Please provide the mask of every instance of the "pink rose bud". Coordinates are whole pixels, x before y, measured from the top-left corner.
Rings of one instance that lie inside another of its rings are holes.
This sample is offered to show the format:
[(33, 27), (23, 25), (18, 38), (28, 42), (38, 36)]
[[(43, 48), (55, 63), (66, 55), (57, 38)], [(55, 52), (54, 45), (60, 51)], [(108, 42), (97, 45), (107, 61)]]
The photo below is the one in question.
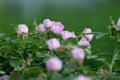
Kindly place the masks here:
[(74, 79), (76, 80), (91, 80), (91, 78), (83, 75), (79, 75), (79, 76)]
[(27, 60), (27, 65), (30, 66), (31, 64), (30, 60)]
[(61, 34), (64, 28), (64, 25), (60, 22), (55, 22), (52, 24), (51, 31), (55, 34)]
[(58, 71), (62, 69), (62, 61), (57, 57), (53, 57), (49, 58), (46, 62), (46, 66), (48, 70), (54, 71)]
[(46, 28), (50, 28), (52, 26), (53, 22), (51, 20), (47, 19), (46, 18), (43, 22), (43, 24), (45, 27)]
[(69, 61), (66, 61), (66, 64), (69, 64)]
[(71, 53), (74, 59), (76, 59), (81, 65), (83, 62), (84, 57), (85, 59), (85, 53), (83, 49), (81, 48), (76, 48), (72, 50)]
[(24, 35), (28, 34), (28, 27), (24, 24), (19, 24), (18, 27), (17, 32), (19, 35), (23, 35), (26, 34)]
[(43, 24), (39, 24), (38, 29), (41, 33), (42, 32), (46, 31), (46, 30)]
[(60, 43), (58, 39), (54, 38), (50, 39), (46, 42), (46, 43), (50, 51), (51, 50), (52, 52), (52, 50), (56, 50), (54, 49), (60, 48)]
[(74, 33), (75, 32), (64, 31), (63, 30), (62, 35), (63, 40), (65, 40), (69, 38), (75, 38), (76, 37)]
[(120, 18), (119, 18), (117, 23), (117, 27), (120, 28)]
[(86, 34), (88, 33), (92, 33), (92, 30), (89, 28), (85, 28), (82, 33), (84, 34), (86, 39), (89, 41), (91, 41), (94, 35), (95, 34)]
[(86, 40), (86, 38), (82, 38), (78, 43), (79, 46), (88, 46), (86, 47), (91, 48), (91, 46), (89, 42), (89, 41)]

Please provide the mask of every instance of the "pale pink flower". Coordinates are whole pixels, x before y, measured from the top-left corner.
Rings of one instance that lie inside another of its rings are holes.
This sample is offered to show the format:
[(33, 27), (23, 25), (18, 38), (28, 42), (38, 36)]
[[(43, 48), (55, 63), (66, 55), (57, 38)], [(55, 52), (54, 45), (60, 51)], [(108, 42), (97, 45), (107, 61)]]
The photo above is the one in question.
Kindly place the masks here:
[(52, 24), (51, 31), (55, 34), (61, 34), (64, 28), (64, 25), (60, 22), (55, 22)]
[(53, 57), (49, 58), (46, 62), (46, 66), (48, 70), (54, 71), (58, 71), (62, 69), (62, 61), (57, 57)]
[(50, 39), (46, 42), (46, 43), (50, 51), (51, 50), (52, 52), (52, 50), (56, 50), (54, 49), (60, 48), (60, 43), (58, 39), (54, 38)]
[(9, 80), (9, 76), (8, 75), (4, 75), (0, 77), (0, 80)]
[(120, 28), (120, 18), (119, 18), (117, 23), (117, 27)]
[(3, 80), (3, 78), (4, 77), (0, 76), (0, 80)]
[(28, 27), (24, 24), (19, 24), (18, 27), (17, 32), (19, 35), (23, 35), (26, 34), (24, 35), (28, 34)]
[(43, 24), (39, 24), (38, 27), (38, 31), (42, 32), (46, 31), (46, 30)]
[(54, 22), (49, 19), (45, 19), (43, 22), (44, 27), (46, 28), (50, 28), (52, 25), (53, 23)]
[(83, 75), (79, 75), (79, 76), (74, 79), (76, 80), (93, 80), (91, 78)]
[(81, 64), (82, 64), (85, 57), (85, 53), (83, 49), (81, 48), (76, 48), (72, 50), (71, 53), (74, 59), (75, 59)]
[(81, 38), (81, 39), (78, 43), (79, 46), (88, 46), (86, 47), (91, 48), (91, 46), (89, 42), (89, 41), (86, 40), (86, 38)]
[(85, 38), (89, 41), (91, 41), (94, 35), (95, 34), (89, 34), (87, 33), (92, 33), (92, 30), (89, 28), (85, 28), (82, 33), (84, 34)]
[(63, 40), (65, 40), (69, 38), (75, 38), (76, 37), (74, 33), (75, 32), (66, 31), (62, 31), (62, 36)]

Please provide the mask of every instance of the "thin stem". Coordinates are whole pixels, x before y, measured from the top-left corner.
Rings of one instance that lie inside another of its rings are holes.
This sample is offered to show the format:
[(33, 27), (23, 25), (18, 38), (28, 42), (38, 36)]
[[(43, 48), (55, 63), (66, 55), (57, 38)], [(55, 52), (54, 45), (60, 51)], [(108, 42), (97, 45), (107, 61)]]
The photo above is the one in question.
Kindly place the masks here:
[[(22, 49), (21, 47), (22, 51), (21, 58), (22, 56), (22, 62), (25, 63), (25, 61), (23, 55), (25, 43), (24, 40), (25, 40), (25, 36), (23, 34), (22, 39)], [(23, 67), (22, 72), (22, 74), (24, 80), (24, 75), (25, 71)]]
[(22, 50), (21, 56), (23, 62), (24, 60), (23, 54), (24, 50), (24, 47), (25, 43), (24, 42), (25, 36), (22, 36), (22, 43), (21, 52)]
[(75, 40), (76, 38), (76, 42), (80, 41), (77, 39), (80, 38), (85, 37), (83, 35), (80, 35), (76, 36)]
[(101, 32), (94, 32), (90, 33), (84, 33), (87, 34), (110, 34), (107, 32), (103, 32), (105, 33)]
[(110, 74), (112, 74), (113, 68), (113, 66), (118, 55), (119, 51), (118, 49), (115, 49), (115, 52), (112, 59), (110, 66), (109, 65), (110, 70)]

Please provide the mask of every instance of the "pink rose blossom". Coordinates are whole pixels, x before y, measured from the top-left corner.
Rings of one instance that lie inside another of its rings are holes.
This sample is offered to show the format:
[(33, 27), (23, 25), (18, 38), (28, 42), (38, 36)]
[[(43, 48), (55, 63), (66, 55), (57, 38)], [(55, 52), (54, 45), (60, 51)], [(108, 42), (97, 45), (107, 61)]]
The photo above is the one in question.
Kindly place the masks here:
[(60, 22), (55, 22), (52, 24), (51, 31), (55, 34), (61, 34), (64, 28), (64, 25)]
[(81, 65), (83, 62), (84, 57), (85, 59), (85, 53), (83, 49), (81, 48), (76, 48), (72, 50), (71, 53), (74, 59), (76, 59)]
[(57, 57), (53, 57), (49, 58), (46, 62), (46, 66), (48, 70), (54, 71), (58, 71), (62, 69), (62, 61)]
[(94, 35), (95, 34), (86, 34), (88, 33), (92, 33), (92, 30), (89, 28), (85, 28), (82, 33), (84, 34), (86, 39), (89, 41), (91, 41)]
[(75, 80), (91, 80), (91, 78), (83, 75), (79, 75), (76, 79), (75, 77)]
[(120, 28), (120, 18), (119, 18), (117, 23), (117, 27)]
[(60, 43), (58, 39), (54, 38), (50, 39), (46, 42), (46, 43), (49, 49), (50, 51), (51, 49), (51, 51), (60, 47)]
[(42, 32), (46, 31), (46, 30), (43, 24), (39, 24), (38, 29), (41, 33)]
[(76, 37), (74, 33), (75, 32), (64, 31), (63, 30), (62, 35), (63, 40), (65, 40), (69, 38), (75, 38)]
[(88, 46), (86, 47), (91, 48), (91, 46), (89, 42), (89, 41), (86, 40), (86, 38), (82, 38), (78, 43), (79, 46)]
[(20, 35), (28, 34), (28, 27), (24, 24), (19, 24), (18, 26), (17, 33)]
[(44, 27), (46, 28), (50, 28), (52, 26), (53, 22), (51, 20), (47, 19), (46, 18), (43, 22)]

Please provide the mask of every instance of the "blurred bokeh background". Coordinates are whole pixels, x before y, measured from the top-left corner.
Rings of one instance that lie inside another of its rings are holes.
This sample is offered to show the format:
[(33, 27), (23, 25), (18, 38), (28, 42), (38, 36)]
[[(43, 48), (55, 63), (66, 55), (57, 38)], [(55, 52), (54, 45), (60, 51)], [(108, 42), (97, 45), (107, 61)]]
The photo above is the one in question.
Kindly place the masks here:
[[(36, 19), (38, 24), (42, 22), (44, 19), (48, 18), (55, 21), (60, 21), (65, 25), (65, 29), (72, 30), (76, 32), (78, 32), (82, 31), (85, 27), (89, 27), (92, 28), (93, 31), (99, 31), (106, 32), (107, 30), (107, 25), (109, 24), (110, 20), (109, 21), (109, 16), (112, 16), (116, 23), (120, 15), (120, 0), (0, 0), (0, 33), (4, 33), (8, 34), (12, 32), (15, 32), (15, 27), (17, 27), (17, 24), (32, 24)], [(113, 52), (113, 42), (110, 42), (110, 40), (108, 40), (107, 43), (110, 44), (107, 46), (102, 47), (103, 49), (111, 53)], [(93, 41), (94, 44), (98, 42), (96, 42)]]
[(106, 27), (109, 23), (109, 16), (112, 16), (115, 21), (117, 21), (120, 15), (120, 0), (0, 0), (0, 32), (3, 32), (7, 34), (14, 31), (15, 25), (20, 24), (32, 24), (34, 20), (38, 20), (37, 21), (38, 24), (42, 22), (45, 18), (48, 18), (55, 21), (60, 21), (65, 25), (65, 29), (76, 31), (80, 31), (84, 29), (83, 28), (87, 27), (91, 27), (93, 30), (102, 31), (104, 31), (103, 32), (107, 30), (107, 27)]

